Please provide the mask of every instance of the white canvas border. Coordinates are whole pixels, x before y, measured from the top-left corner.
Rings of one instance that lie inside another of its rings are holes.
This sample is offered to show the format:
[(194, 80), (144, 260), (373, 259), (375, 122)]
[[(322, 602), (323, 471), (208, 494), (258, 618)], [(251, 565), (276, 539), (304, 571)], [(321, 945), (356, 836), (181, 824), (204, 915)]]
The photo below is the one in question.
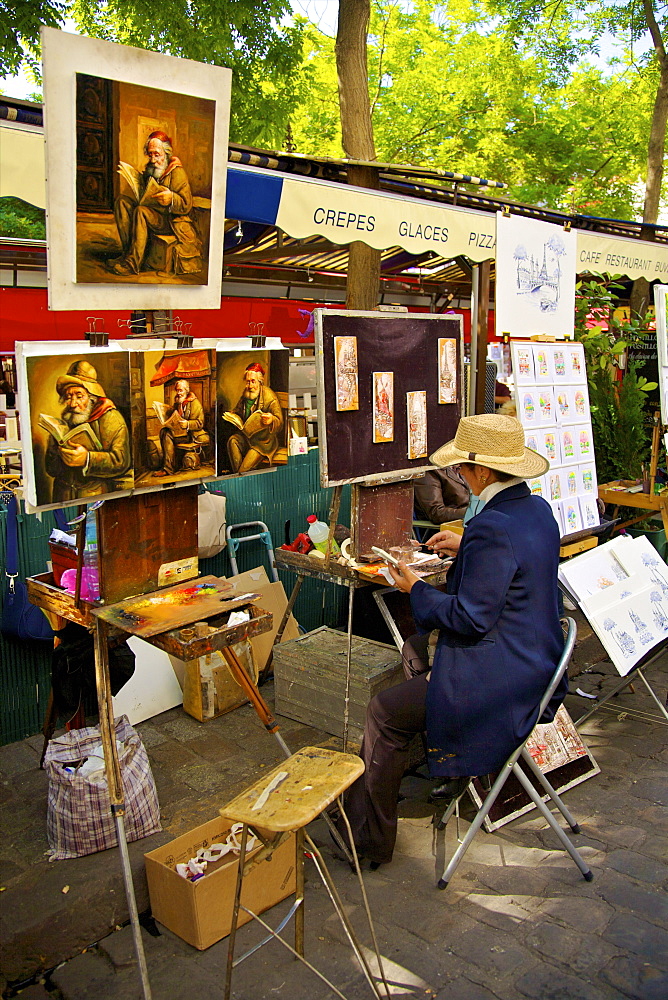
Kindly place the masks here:
[[(93, 39), (43, 27), (41, 31), (44, 84), (44, 115), (46, 143), (48, 283), (49, 308), (54, 310), (201, 309), (219, 308), (221, 295), (231, 79), (231, 70), (123, 45)], [(128, 283), (100, 284), (78, 283), (74, 280), (76, 272), (76, 76), (77, 72), (216, 101), (208, 281), (206, 285), (140, 284)]]

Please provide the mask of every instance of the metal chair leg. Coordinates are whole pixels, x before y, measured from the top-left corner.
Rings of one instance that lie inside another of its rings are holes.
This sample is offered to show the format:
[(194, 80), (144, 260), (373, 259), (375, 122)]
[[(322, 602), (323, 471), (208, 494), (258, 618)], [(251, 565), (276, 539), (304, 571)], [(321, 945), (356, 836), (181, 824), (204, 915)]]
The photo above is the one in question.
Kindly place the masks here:
[(530, 753), (524, 747), (521, 755), (523, 760), (527, 765), (560, 811), (569, 825), (573, 833), (580, 834), (580, 829), (579, 825), (570, 812), (565, 804), (547, 778), (536, 764)]
[(529, 779), (516, 764), (513, 768), (513, 772), (522, 785), (524, 789), (551, 827), (581, 872), (586, 881), (592, 881), (594, 876), (588, 866), (555, 819), (553, 815), (534, 788)]
[(438, 889), (445, 889), (452, 877), (474, 837), (482, 825), (503, 786), (509, 777), (516, 757), (510, 759), (499, 773), (493, 784), (491, 789), (468, 830), (466, 835), (448, 864), (438, 884)]

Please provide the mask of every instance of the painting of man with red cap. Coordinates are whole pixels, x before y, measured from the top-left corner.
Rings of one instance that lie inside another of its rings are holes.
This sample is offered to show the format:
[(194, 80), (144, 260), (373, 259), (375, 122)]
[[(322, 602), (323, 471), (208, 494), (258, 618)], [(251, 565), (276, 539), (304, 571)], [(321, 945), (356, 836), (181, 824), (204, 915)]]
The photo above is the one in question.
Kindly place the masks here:
[[(261, 360), (252, 360), (240, 370), (240, 362), (249, 359), (247, 354), (219, 355), (218, 370), (218, 394), (221, 417), (221, 430), (234, 428), (223, 446), (219, 448), (219, 472), (228, 471), (241, 474), (278, 464), (284, 464), (287, 460), (285, 408), (287, 401), (287, 373), (281, 378), (282, 369), (287, 367), (287, 351), (266, 351)], [(243, 380), (244, 388), (239, 397), (233, 396), (233, 386), (239, 386), (239, 377)], [(269, 370), (270, 364), (273, 389), (269, 387)], [(229, 405), (236, 399), (235, 406)]]
[(208, 284), (210, 228), (212, 210), (215, 101), (77, 73), (77, 282), (104, 284), (177, 284), (204, 285)]
[(134, 483), (131, 438), (129, 427), (129, 371), (127, 354), (110, 352), (88, 359), (71, 355), (31, 357), (27, 359), (27, 376), (30, 413), (30, 447), (26, 453), (32, 455), (32, 469), (28, 478), (35, 490), (29, 489), (32, 502), (42, 505), (87, 499), (132, 488)]
[[(157, 130), (150, 133), (144, 147), (147, 160), (142, 173), (123, 162), (119, 165), (119, 172), (126, 183), (127, 193), (121, 194), (115, 201), (115, 218), (123, 252), (120, 257), (109, 262), (109, 268), (115, 274), (129, 276), (157, 268), (171, 274), (194, 274), (203, 270), (202, 241), (191, 217), (193, 201), (189, 180), (181, 161), (173, 152), (172, 139), (163, 131)], [(150, 244), (153, 237), (162, 237), (163, 254), (156, 260)]]

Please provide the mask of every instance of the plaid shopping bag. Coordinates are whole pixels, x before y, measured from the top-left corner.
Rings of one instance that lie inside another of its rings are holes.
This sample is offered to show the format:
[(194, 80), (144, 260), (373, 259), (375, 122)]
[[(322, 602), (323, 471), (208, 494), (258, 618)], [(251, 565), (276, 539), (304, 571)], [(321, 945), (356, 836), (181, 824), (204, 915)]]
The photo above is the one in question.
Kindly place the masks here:
[[(117, 838), (105, 776), (87, 776), (79, 773), (79, 767), (101, 742), (99, 727), (89, 727), (68, 732), (48, 744), (44, 763), (49, 779), (47, 814), (47, 835), (50, 847), (51, 860), (74, 858), (117, 846)], [(115, 736), (120, 745), (119, 758), (125, 803), (124, 824), (128, 842), (141, 839), (161, 830), (159, 807), (155, 785), (146, 750), (139, 735), (130, 724), (125, 715), (115, 720)]]

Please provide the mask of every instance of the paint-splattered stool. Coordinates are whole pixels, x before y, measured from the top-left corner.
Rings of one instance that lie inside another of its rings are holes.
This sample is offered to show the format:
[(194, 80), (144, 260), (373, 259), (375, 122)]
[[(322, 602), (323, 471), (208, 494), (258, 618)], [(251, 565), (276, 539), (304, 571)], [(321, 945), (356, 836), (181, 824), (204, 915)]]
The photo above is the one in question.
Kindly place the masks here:
[[(343, 817), (342, 793), (364, 772), (364, 764), (359, 757), (320, 747), (306, 747), (291, 756), (221, 809), (220, 813), (225, 819), (243, 823), (236, 889), (229, 943), (224, 1000), (229, 1000), (233, 968), (272, 939), (277, 939), (332, 989), (338, 997), (344, 996), (328, 979), (304, 958), (304, 856), (311, 858), (323, 882), (373, 993), (379, 1000), (390, 995), (387, 986), (359, 866), (353, 849), (353, 854), (378, 966), (377, 970), (372, 969), (347, 915), (320, 852), (304, 828), (332, 803), (337, 801)], [(284, 837), (296, 833), (296, 879), (295, 900), (288, 914), (275, 931), (241, 902), (243, 879), (248, 869), (263, 860)], [(260, 942), (234, 960), (235, 939), (240, 909), (259, 922), (269, 934)], [(264, 842), (265, 850), (246, 862), (246, 849), (249, 827)], [(295, 947), (290, 946), (279, 934), (294, 914), (295, 920)]]

